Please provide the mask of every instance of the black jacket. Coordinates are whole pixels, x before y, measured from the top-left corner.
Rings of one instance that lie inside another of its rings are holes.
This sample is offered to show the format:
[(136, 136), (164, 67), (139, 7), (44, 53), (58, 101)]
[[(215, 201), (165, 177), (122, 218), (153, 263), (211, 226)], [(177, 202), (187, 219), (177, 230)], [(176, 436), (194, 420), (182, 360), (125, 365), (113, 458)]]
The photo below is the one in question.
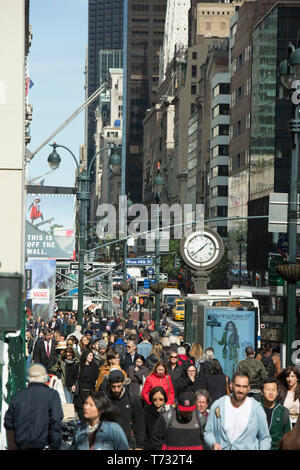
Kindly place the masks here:
[(73, 404), (78, 408), (83, 408), (84, 403), (88, 396), (91, 389), (95, 389), (95, 385), (98, 377), (99, 372), (98, 368), (94, 362), (89, 365), (80, 366), (79, 370), (78, 387), (78, 394), (74, 396)]
[[(121, 398), (117, 398), (114, 396), (109, 388), (107, 393), (109, 398), (118, 411), (117, 422), (122, 428), (127, 438), (130, 448), (136, 447), (138, 448), (142, 448), (144, 443), (145, 430), (144, 417), (144, 411), (139, 398), (131, 393), (125, 385), (125, 393)], [(135, 439), (135, 444), (133, 440), (131, 431), (133, 431)]]
[[(203, 381), (203, 388), (207, 390), (209, 392), (211, 399), (212, 403), (219, 398), (227, 394), (226, 383), (226, 375), (222, 373), (220, 374), (206, 374), (206, 376), (202, 379)], [(229, 385), (229, 381), (228, 379), (228, 383)]]
[(51, 370), (51, 369), (56, 363), (58, 359), (59, 355), (56, 349), (55, 348), (57, 344), (56, 340), (52, 340), (52, 343), (49, 357), (47, 356), (44, 342), (45, 343), (44, 339), (39, 340), (41, 341), (37, 341), (33, 351), (33, 362), (43, 364), (49, 374)]
[(154, 427), (157, 421), (161, 414), (153, 404), (149, 405), (145, 405), (147, 406), (144, 408), (145, 428), (145, 436), (144, 449), (146, 450), (151, 450), (150, 441)]
[(122, 361), (122, 365), (121, 365), (123, 370), (127, 373), (129, 367), (135, 364), (135, 361), (139, 354), (135, 353), (132, 360), (132, 356), (128, 353), (126, 353), (125, 356), (124, 360)]
[(177, 389), (178, 385), (180, 382), (183, 372), (183, 367), (177, 364), (176, 365), (174, 369), (172, 370), (170, 361), (167, 365), (168, 374), (170, 375), (171, 379), (174, 389), (175, 394), (176, 398), (178, 396)]
[(20, 450), (33, 448), (42, 449), (49, 445), (53, 449), (59, 449), (62, 442), (62, 435), (61, 424), (63, 417), (61, 402), (58, 392), (41, 383), (30, 383), (27, 388), (16, 393), (11, 400), (9, 407), (5, 415), (4, 425), (7, 430), (13, 430), (16, 444)]

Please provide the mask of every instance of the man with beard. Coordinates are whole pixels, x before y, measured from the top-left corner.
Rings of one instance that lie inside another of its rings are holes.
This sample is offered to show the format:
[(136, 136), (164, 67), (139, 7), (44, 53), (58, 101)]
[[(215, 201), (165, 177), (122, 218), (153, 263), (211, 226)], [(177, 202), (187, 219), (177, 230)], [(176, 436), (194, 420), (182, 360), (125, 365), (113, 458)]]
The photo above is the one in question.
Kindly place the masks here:
[(231, 384), (231, 396), (226, 395), (216, 400), (212, 406), (207, 421), (204, 433), (204, 440), (211, 450), (269, 450), (271, 447), (271, 438), (269, 433), (267, 420), (261, 404), (254, 399), (247, 396), (250, 388), (250, 382), (248, 374), (244, 372), (236, 373)]
[(182, 392), (178, 398), (178, 404), (176, 410), (173, 406), (159, 417), (155, 424), (150, 440), (150, 450), (203, 450), (203, 429), (205, 424), (205, 420), (200, 418), (196, 411), (195, 399), (193, 393), (189, 392)]
[(118, 410), (117, 422), (122, 428), (126, 436), (131, 449), (141, 450), (143, 446), (145, 434), (144, 413), (141, 403), (138, 397), (134, 395), (130, 392), (125, 384), (125, 377), (121, 370), (117, 369), (112, 369), (108, 378), (108, 396), (111, 402)]

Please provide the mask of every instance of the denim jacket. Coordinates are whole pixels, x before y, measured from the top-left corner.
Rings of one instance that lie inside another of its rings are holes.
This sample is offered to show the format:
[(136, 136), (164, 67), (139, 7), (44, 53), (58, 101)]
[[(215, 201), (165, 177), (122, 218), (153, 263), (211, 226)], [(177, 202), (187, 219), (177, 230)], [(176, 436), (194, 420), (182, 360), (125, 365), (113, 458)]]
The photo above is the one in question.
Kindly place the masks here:
[[(115, 422), (103, 421), (98, 428), (96, 432), (94, 443), (94, 450), (129, 450), (128, 442), (124, 433), (121, 427)], [(72, 450), (89, 450), (88, 435), (88, 423), (77, 430), (72, 447)]]

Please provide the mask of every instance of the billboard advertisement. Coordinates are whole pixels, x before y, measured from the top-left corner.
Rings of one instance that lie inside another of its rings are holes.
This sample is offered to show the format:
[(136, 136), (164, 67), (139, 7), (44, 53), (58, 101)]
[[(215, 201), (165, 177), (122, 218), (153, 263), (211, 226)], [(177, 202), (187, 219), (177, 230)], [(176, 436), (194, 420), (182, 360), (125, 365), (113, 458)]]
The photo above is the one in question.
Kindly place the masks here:
[(26, 271), (30, 276), (31, 280), (29, 288), (27, 291), (27, 305), (31, 310), (35, 321), (39, 316), (47, 322), (50, 320), (54, 313), (55, 305), (56, 274), (56, 259), (30, 259), (30, 257), (26, 263)]
[(39, 258), (74, 259), (75, 239), (75, 195), (35, 194), (27, 194), (26, 205), (26, 256), (29, 258)]
[(204, 309), (204, 348), (213, 347), (215, 356), (219, 361), (223, 369), (223, 373), (227, 375), (232, 379), (236, 369), (238, 362), (245, 358), (245, 348), (248, 346), (255, 348), (256, 342), (256, 311), (230, 308), (215, 308), (209, 307)]

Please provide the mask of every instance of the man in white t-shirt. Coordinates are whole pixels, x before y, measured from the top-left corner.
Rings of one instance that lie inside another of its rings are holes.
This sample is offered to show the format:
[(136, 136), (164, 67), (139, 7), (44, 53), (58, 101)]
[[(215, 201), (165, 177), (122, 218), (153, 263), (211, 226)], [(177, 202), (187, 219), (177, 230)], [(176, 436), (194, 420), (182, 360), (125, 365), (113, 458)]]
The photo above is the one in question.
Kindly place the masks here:
[(213, 450), (269, 450), (271, 446), (271, 439), (268, 428), (267, 420), (260, 403), (246, 395), (250, 389), (248, 373), (236, 373), (231, 384), (231, 396), (226, 395), (215, 401), (211, 407), (204, 433), (204, 439), (206, 444)]

